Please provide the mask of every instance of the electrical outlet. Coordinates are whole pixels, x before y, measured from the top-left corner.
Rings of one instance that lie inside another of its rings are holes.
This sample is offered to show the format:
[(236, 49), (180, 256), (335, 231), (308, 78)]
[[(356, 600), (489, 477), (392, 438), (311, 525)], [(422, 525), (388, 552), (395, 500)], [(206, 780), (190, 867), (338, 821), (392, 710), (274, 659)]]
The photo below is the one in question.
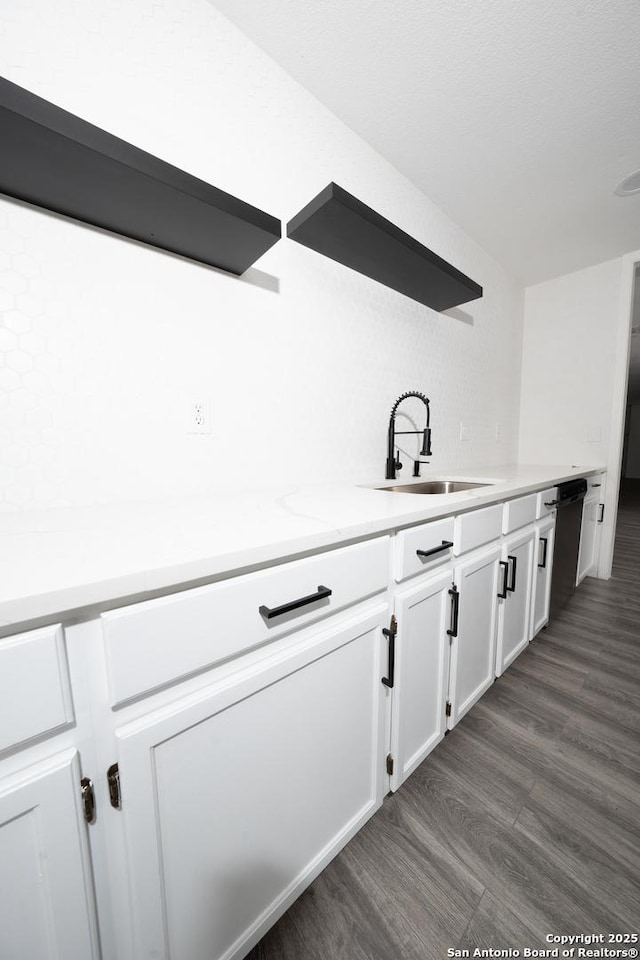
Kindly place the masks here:
[(468, 441), (470, 438), (470, 428), (462, 422), (460, 422), (459, 439), (461, 441)]
[(186, 431), (190, 434), (211, 434), (211, 428), (210, 406), (208, 401), (200, 399), (188, 402), (186, 414)]

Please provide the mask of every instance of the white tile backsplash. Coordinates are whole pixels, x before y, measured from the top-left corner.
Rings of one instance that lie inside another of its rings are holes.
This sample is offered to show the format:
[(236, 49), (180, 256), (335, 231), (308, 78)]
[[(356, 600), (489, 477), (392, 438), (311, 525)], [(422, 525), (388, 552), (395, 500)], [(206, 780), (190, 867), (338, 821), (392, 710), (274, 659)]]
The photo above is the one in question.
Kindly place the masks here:
[[(483, 285), (485, 297), (447, 315), (439, 314), (290, 241), (281, 241), (240, 279), (6, 198), (0, 198), (0, 503), (3, 509), (196, 495), (233, 485), (383, 478), (388, 413), (393, 402), (406, 389), (422, 390), (432, 399), (433, 470), (515, 461), (517, 452), (522, 324), (522, 290), (493, 260), (388, 163), (298, 85), (205, 0), (91, 0), (87, 1), (6, 0), (0, 13), (0, 53), (7, 78), (286, 221), (333, 179)], [(184, 404), (194, 398), (210, 402), (212, 434), (186, 434)], [(423, 407), (405, 408), (422, 427)], [(460, 421), (469, 427), (469, 441), (459, 442)], [(405, 458), (404, 478), (411, 474), (410, 458)]]

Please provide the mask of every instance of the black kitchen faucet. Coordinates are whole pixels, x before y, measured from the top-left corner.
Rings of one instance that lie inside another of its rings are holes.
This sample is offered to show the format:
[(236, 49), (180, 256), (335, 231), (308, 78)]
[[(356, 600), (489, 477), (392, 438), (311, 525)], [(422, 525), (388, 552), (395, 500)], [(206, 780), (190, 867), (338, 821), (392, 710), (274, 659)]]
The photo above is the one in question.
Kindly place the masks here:
[[(423, 434), (422, 446), (418, 456), (431, 456), (430, 401), (423, 392), (409, 391), (401, 395), (394, 404), (391, 411), (388, 430), (388, 441), (386, 467), (386, 479), (396, 479), (396, 472), (402, 468), (402, 464), (396, 451), (395, 440), (396, 435), (405, 434)], [(421, 400), (426, 405), (426, 424), (424, 430), (395, 431), (395, 424), (396, 411), (402, 402), (411, 396)], [(414, 462), (413, 477), (420, 477), (420, 464), (426, 462), (416, 458)]]

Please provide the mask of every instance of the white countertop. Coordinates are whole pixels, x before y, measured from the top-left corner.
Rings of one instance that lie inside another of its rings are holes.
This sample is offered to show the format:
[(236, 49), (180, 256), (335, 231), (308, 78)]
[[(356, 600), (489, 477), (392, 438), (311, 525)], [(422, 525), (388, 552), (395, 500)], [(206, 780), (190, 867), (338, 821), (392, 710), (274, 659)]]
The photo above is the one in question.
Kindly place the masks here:
[(138, 600), (167, 589), (237, 573), (253, 567), (412, 524), (460, 512), (553, 485), (575, 477), (592, 475), (605, 467), (543, 466), (490, 467), (452, 474), (429, 472), (421, 480), (448, 479), (487, 481), (492, 485), (445, 496), (390, 493), (347, 483), (216, 494), (208, 498), (150, 503), (122, 503), (105, 506), (8, 513), (0, 517), (0, 633), (7, 634), (12, 626), (85, 615), (99, 607)]

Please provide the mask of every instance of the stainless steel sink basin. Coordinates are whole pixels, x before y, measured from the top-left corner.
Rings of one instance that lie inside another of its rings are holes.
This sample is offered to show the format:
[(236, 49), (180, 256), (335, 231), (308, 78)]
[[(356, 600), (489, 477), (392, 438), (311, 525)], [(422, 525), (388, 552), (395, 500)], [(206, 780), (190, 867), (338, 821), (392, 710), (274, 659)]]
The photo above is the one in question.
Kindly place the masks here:
[(445, 480), (439, 480), (435, 481), (428, 481), (416, 483), (408, 483), (389, 486), (382, 486), (373, 488), (382, 491), (421, 494), (429, 494), (433, 495), (444, 494), (448, 494), (489, 486), (493, 484)]

